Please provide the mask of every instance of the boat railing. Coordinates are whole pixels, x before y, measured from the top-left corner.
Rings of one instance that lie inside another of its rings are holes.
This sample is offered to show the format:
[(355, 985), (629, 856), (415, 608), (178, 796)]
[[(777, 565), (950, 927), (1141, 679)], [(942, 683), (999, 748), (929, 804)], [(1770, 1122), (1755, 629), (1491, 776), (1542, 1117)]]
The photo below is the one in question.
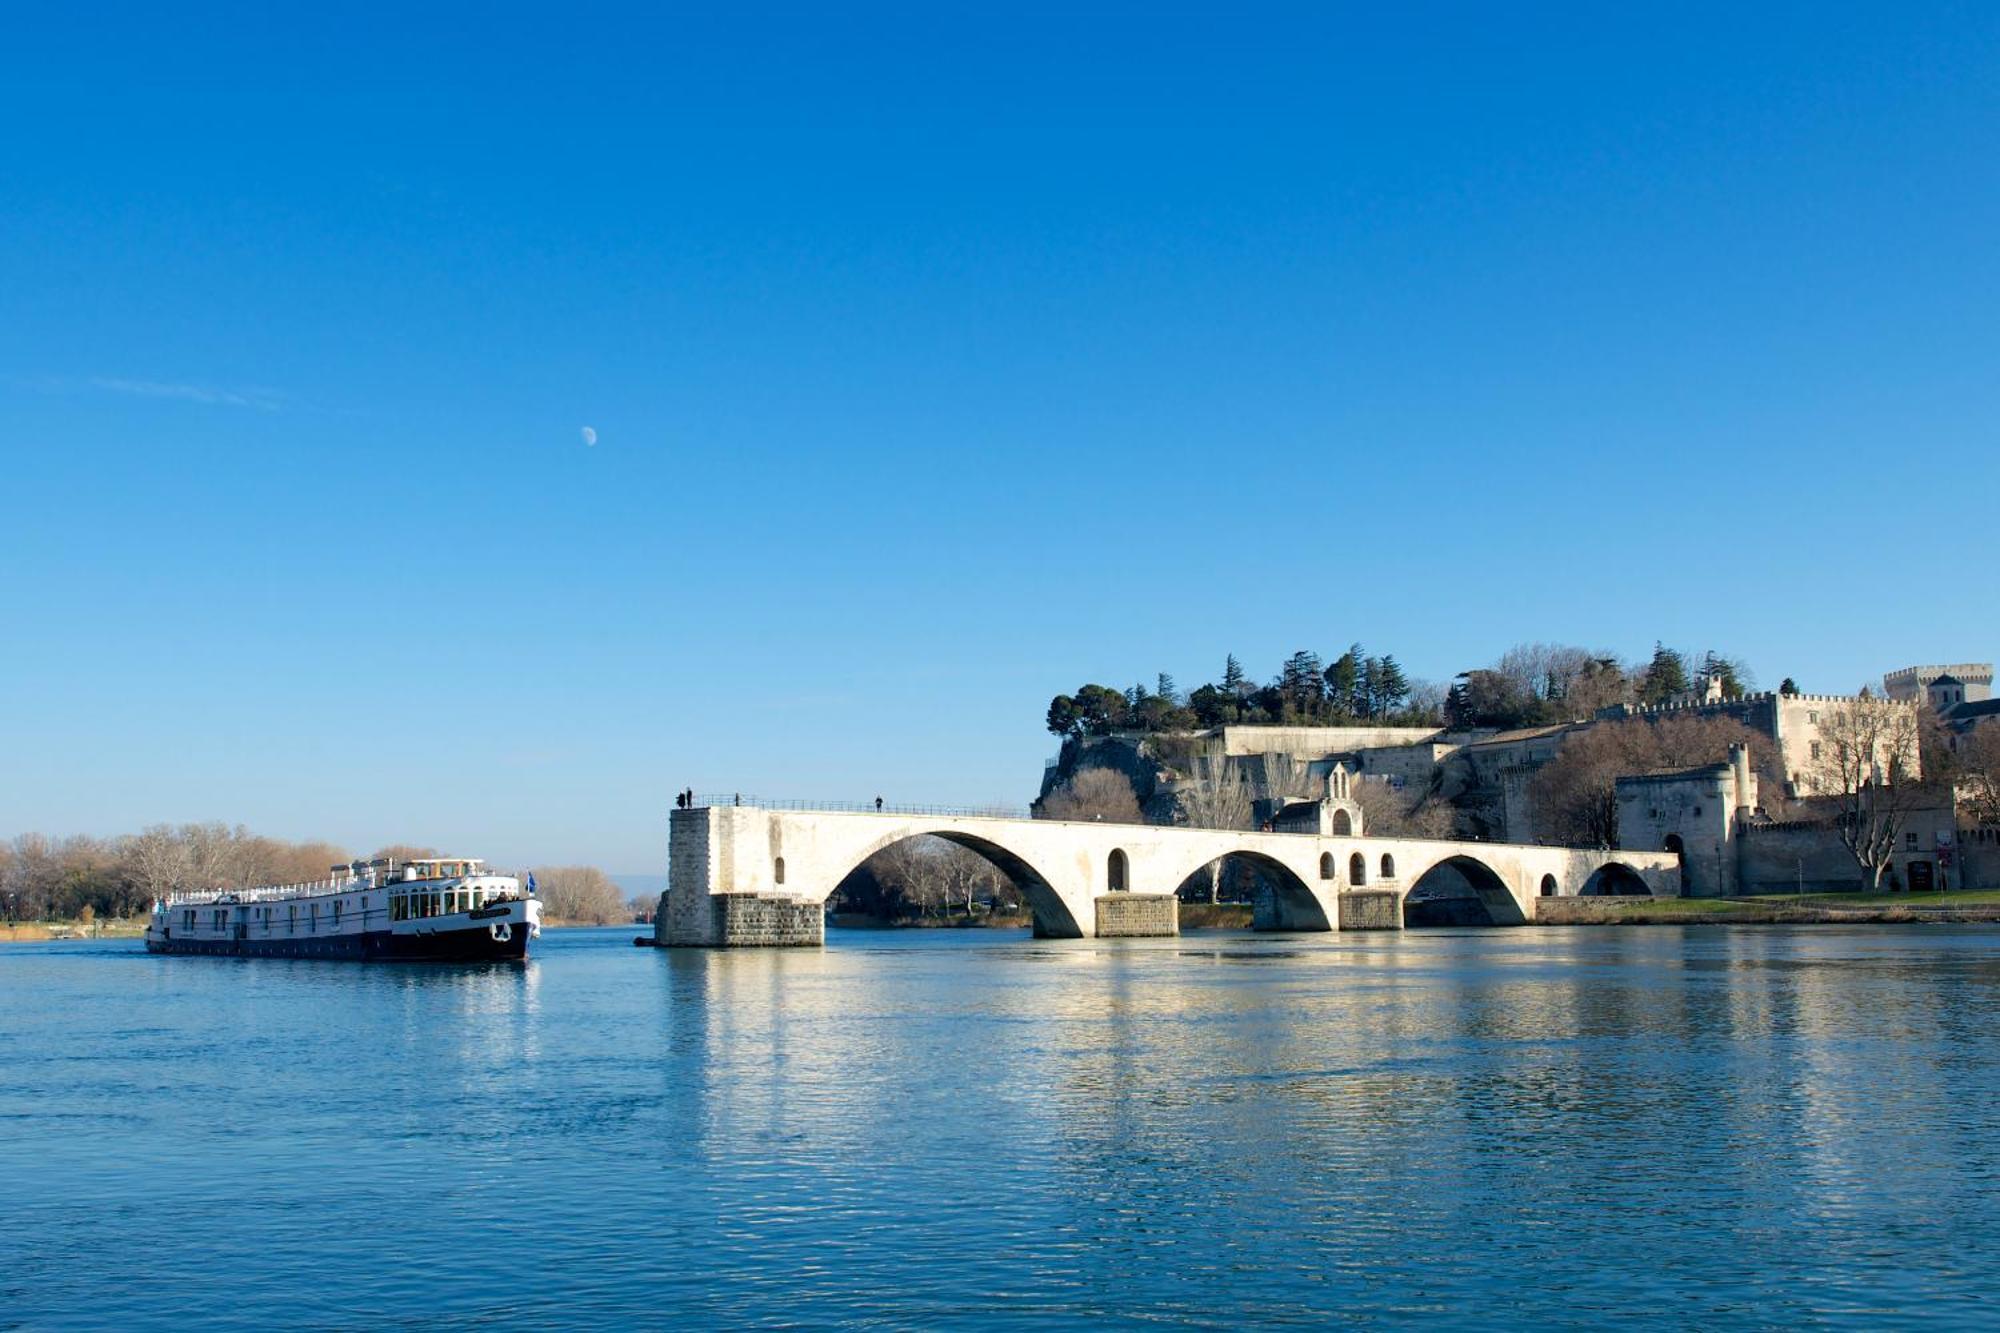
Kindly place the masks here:
[[(163, 902), (166, 908), (250, 904), (377, 889), (395, 889), (398, 885), (413, 886), (424, 883), (438, 884), (467, 879), (500, 878), (513, 879), (519, 887), (525, 877), (484, 867), (473, 874), (429, 881), (405, 881), (386, 873), (378, 877), (346, 878), (331, 876), (313, 880), (277, 885), (262, 885), (244, 888), (215, 888), (203, 890), (180, 890), (169, 893)], [(525, 889), (517, 887), (516, 892), (525, 897)]]

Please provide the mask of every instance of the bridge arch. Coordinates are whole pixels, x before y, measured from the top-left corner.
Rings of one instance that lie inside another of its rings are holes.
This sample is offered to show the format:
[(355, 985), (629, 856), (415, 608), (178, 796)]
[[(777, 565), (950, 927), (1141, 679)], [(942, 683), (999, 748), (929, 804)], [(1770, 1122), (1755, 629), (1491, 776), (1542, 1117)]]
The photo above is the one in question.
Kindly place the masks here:
[(1319, 898), (1296, 872), (1282, 862), (1259, 853), (1243, 852), (1235, 854), (1258, 871), (1259, 887), (1253, 899), (1253, 924), (1258, 930), (1331, 931), (1336, 927)]
[(1650, 896), (1650, 891), (1644, 879), (1631, 867), (1621, 862), (1611, 861), (1599, 867), (1585, 881), (1579, 890), (1580, 896)]
[(829, 900), (839, 885), (876, 855), (900, 843), (929, 836), (968, 850), (990, 863), (1018, 888), (1032, 912), (1034, 933), (1037, 937), (1074, 938), (1085, 935), (1085, 924), (1047, 876), (1017, 852), (993, 840), (951, 826), (908, 826), (866, 845), (858, 854), (843, 858), (847, 863), (839, 874), (830, 876), (820, 894), (821, 901)]
[(1270, 931), (1332, 931), (1335, 927), (1332, 916), (1304, 877), (1312, 873), (1311, 862), (1298, 869), (1275, 857), (1256, 850), (1238, 848), (1211, 859), (1175, 879), (1170, 873), (1163, 881), (1175, 885), (1175, 898), (1187, 898), (1189, 888), (1199, 887), (1205, 897), (1209, 867), (1221, 866), (1220, 874), (1235, 866), (1250, 871), (1254, 929)]
[(1418, 875), (1402, 901), (1405, 927), (1448, 926), (1504, 926), (1525, 924), (1526, 914), (1503, 878), (1486, 863), (1470, 855), (1461, 854), (1444, 857)]

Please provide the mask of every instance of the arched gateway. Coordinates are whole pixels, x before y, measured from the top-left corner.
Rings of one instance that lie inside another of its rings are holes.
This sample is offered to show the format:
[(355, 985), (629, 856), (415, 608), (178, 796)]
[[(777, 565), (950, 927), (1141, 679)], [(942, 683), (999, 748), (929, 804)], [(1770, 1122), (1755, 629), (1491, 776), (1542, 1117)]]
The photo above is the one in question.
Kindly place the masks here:
[(1418, 926), (1442, 909), (1410, 910), (1440, 899), (1467, 897), (1465, 891), (1439, 892), (1440, 883), (1466, 884), (1493, 924), (1530, 919), (1545, 881), (1667, 896), (1678, 892), (1678, 858), (1666, 853), (1602, 852), (1502, 844), (1264, 832), (953, 815), (787, 809), (700, 800), (671, 814), (669, 885), (656, 920), (655, 939), (663, 945), (756, 946), (823, 943), (825, 902), (845, 877), (875, 853), (912, 837), (936, 836), (981, 855), (1014, 882), (1030, 906), (1038, 937), (1171, 935), (1178, 932), (1175, 890), (1222, 857), (1253, 865), (1263, 885), (1255, 920), (1260, 929), (1317, 931)]

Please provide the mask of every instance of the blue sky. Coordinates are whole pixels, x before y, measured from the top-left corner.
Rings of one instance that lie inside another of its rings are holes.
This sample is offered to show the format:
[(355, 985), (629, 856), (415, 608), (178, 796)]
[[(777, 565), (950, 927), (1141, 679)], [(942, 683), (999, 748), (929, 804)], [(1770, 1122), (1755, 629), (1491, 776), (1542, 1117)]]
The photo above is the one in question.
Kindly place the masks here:
[(50, 7), (13, 16), (0, 59), (0, 680), (0, 829), (111, 832), (162, 819), (228, 818), (280, 836), (436, 842), (505, 861), (590, 860), (624, 873), (660, 869), (670, 794), (683, 785), (796, 796), (1022, 802), (1039, 779), (1046, 700), (1085, 681), (1208, 680), (1231, 651), (1264, 676), (1292, 649), (1363, 642), (1439, 679), (1535, 638), (1645, 655), (1656, 639), (1743, 654), (1763, 682), (1842, 691), (1901, 663), (1995, 656), (1990, 498), (2000, 477), (2000, 11), (1989, 6), (1365, 7), (1172, 12), (1155, 7), (628, 10), (579, 4), (538, 9)]

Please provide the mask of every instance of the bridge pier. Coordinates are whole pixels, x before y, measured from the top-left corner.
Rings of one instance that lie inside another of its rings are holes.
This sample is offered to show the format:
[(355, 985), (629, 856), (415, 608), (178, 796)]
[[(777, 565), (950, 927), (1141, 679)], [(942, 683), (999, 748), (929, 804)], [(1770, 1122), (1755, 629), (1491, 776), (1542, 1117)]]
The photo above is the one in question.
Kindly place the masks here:
[(1178, 900), (1172, 893), (1158, 894), (1126, 892), (1100, 894), (1094, 901), (1094, 934), (1100, 938), (1143, 938), (1175, 936), (1179, 935)]

